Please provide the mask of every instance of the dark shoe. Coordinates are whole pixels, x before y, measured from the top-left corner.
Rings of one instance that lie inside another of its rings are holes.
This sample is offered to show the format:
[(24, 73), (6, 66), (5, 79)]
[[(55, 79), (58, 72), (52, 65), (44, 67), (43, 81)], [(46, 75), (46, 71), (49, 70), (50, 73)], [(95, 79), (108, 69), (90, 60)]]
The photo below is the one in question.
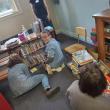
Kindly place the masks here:
[(47, 91), (46, 90), (46, 95), (49, 99), (50, 98), (56, 94), (60, 91), (60, 87), (55, 87), (57, 88), (52, 88)]

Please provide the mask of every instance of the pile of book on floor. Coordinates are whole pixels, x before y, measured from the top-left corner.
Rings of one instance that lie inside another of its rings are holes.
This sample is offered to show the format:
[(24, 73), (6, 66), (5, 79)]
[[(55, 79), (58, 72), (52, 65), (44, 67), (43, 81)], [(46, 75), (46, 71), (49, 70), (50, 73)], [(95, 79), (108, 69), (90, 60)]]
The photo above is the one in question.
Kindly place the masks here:
[(68, 62), (70, 63), (67, 63), (68, 68), (69, 67), (73, 74), (78, 75), (79, 71), (77, 66), (74, 66), (76, 65), (72, 62)]
[(93, 62), (94, 58), (89, 54), (87, 50), (78, 50), (80, 51), (75, 51), (77, 52), (72, 53), (72, 62), (70, 63), (68, 63), (68, 67), (71, 69), (74, 74), (78, 74), (79, 73), (79, 69), (78, 68), (88, 63)]
[(86, 51), (88, 50), (79, 50), (81, 51), (77, 51), (73, 53), (72, 54), (72, 60), (77, 62), (80, 66), (84, 65), (93, 61), (93, 57)]

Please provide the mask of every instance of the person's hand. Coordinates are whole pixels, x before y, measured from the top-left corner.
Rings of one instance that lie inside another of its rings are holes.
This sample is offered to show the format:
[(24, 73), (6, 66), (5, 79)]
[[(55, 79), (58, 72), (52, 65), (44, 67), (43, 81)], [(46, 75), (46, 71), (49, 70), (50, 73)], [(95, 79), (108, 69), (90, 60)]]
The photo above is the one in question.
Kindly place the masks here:
[(41, 62), (42, 67), (46, 70), (46, 63), (45, 62)]
[(52, 75), (50, 74), (53, 74), (52, 69), (50, 65), (46, 64), (46, 72), (47, 70), (48, 74)]

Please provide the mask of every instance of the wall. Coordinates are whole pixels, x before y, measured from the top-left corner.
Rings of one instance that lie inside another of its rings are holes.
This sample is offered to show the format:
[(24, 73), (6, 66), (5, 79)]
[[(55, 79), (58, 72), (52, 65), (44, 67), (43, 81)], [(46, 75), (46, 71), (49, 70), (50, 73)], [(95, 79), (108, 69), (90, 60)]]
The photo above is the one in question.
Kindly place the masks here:
[(57, 9), (54, 5), (52, 0), (45, 0), (48, 2), (46, 2), (48, 6), (49, 10), (49, 14), (52, 21), (56, 30), (59, 30), (60, 26), (61, 27), (59, 22), (59, 18), (56, 13), (56, 9)]
[(92, 15), (105, 9), (109, 7), (109, 3), (108, 1), (110, 0), (60, 0), (60, 4), (58, 5), (53, 4), (53, 6), (55, 10), (55, 14), (57, 14), (54, 16), (58, 16), (59, 21), (60, 25), (59, 25), (62, 32), (68, 34), (68, 35), (73, 36), (73, 29), (77, 26), (82, 26), (86, 27), (88, 36), (88, 42), (92, 43), (91, 42), (89, 39), (90, 33), (91, 32), (91, 28), (95, 26), (95, 23), (93, 17), (92, 19)]
[(15, 35), (21, 31), (21, 25), (26, 25), (24, 26), (28, 29), (32, 26), (30, 25), (34, 20), (34, 16), (32, 12), (32, 10), (29, 3), (28, 4), (28, 0), (14, 0), (16, 1), (18, 6), (20, 9), (20, 13), (19, 13), (16, 15), (10, 16), (6, 18), (2, 19), (0, 19), (0, 41), (10, 37), (11, 36)]
[[(88, 37), (90, 36), (90, 32), (92, 27), (94, 27), (95, 23), (94, 24), (94, 20), (92, 17), (93, 14), (99, 12), (104, 9), (108, 8), (108, 0), (59, 0), (60, 2), (60, 4), (54, 4), (53, 0), (47, 0), (50, 13), (50, 16), (52, 20), (57, 31), (58, 32), (62, 32), (71, 36), (73, 36), (73, 29), (77, 26), (82, 26), (86, 27), (88, 35)], [(14, 35), (20, 32), (21, 30), (21, 26), (23, 23), (28, 30), (31, 26), (29, 25), (35, 20), (34, 15), (32, 12), (32, 10), (28, 2), (30, 0), (14, 0), (18, 2), (19, 2), (20, 7), (22, 11), (18, 15), (12, 16), (9, 17), (2, 20), (0, 20), (0, 41), (4, 39)], [(89, 39), (88, 42), (90, 41)]]

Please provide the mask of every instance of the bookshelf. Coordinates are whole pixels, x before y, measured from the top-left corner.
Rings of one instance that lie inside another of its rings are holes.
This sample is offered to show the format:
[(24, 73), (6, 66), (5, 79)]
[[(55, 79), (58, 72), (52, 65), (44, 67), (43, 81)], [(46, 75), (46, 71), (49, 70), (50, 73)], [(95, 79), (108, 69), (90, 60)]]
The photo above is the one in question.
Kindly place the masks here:
[[(45, 44), (44, 44), (39, 35), (37, 37), (37, 35), (34, 37), (29, 39), (24, 42), (20, 42), (18, 45), (12, 46), (8, 48), (4, 51), (2, 51), (0, 55), (1, 57), (0, 56), (0, 61), (2, 62), (4, 58), (4, 62), (5, 60), (9, 55), (10, 54), (14, 52), (20, 53), (20, 54), (23, 59), (24, 63), (28, 65), (29, 68), (31, 68), (36, 65), (36, 66), (40, 64), (41, 64), (41, 63), (46, 61), (46, 59), (44, 51)], [(5, 64), (4, 66), (6, 66)]]
[(110, 67), (110, 59), (107, 58), (110, 57), (110, 9), (105, 9), (107, 10), (104, 10), (101, 12), (93, 15), (94, 20), (95, 18), (96, 30), (97, 35), (98, 49), (98, 59), (103, 61), (106, 65)]
[(31, 68), (36, 65), (38, 65), (43, 62), (45, 62), (46, 58), (45, 59), (45, 54), (43, 50), (45, 46), (42, 40), (41, 39), (36, 37), (35, 39), (32, 39), (20, 45), (19, 49), (22, 57), (23, 57), (23, 59), (24, 63), (25, 63)]

